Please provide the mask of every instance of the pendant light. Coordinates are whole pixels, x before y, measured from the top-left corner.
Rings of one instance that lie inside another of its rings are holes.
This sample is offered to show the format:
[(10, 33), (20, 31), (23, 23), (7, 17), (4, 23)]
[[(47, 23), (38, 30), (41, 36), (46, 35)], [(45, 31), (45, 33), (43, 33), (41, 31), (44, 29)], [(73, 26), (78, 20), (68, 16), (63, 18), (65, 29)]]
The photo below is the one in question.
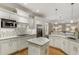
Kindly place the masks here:
[(57, 21), (57, 13), (58, 9), (55, 9), (56, 13), (56, 22), (53, 24), (57, 25), (58, 24)]
[(71, 3), (71, 19), (70, 23), (73, 23), (73, 7), (74, 3)]

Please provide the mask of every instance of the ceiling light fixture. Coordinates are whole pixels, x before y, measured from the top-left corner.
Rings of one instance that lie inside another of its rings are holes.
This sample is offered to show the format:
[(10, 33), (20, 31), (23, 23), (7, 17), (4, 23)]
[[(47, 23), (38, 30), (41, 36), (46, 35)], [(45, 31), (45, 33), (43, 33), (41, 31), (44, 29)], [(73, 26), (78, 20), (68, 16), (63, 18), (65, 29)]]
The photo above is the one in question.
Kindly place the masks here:
[(27, 5), (29, 3), (24, 3), (22, 4)]
[[(55, 12), (56, 16), (55, 20), (57, 21), (57, 13), (58, 9), (56, 8), (55, 10), (56, 14)], [(54, 25), (55, 23), (55, 25), (59, 23), (55, 22)]]
[(39, 12), (39, 9), (37, 9), (36, 12)]
[(56, 25), (59, 23), (55, 22), (55, 26)]
[(58, 9), (55, 9), (56, 13), (56, 19), (57, 17), (57, 13)]
[(73, 23), (73, 20), (71, 20), (70, 23)]
[(73, 23), (73, 7), (74, 3), (71, 3), (71, 21), (69, 22)]

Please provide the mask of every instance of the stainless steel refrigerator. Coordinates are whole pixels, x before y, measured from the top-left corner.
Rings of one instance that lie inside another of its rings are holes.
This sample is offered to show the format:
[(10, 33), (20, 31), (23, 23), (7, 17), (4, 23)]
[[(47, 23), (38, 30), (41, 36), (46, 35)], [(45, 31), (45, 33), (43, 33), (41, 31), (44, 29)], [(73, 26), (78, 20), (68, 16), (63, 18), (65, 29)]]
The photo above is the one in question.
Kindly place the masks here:
[(42, 25), (37, 25), (37, 37), (42, 37), (43, 35), (43, 29)]

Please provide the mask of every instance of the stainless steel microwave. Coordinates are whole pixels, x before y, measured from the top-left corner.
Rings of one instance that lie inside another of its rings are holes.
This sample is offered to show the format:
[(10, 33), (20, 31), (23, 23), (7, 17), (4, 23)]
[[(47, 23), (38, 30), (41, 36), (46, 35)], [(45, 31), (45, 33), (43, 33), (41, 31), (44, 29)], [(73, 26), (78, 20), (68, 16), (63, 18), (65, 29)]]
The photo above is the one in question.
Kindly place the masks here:
[(16, 28), (17, 26), (17, 22), (14, 20), (6, 19), (2, 18), (1, 21), (1, 28)]

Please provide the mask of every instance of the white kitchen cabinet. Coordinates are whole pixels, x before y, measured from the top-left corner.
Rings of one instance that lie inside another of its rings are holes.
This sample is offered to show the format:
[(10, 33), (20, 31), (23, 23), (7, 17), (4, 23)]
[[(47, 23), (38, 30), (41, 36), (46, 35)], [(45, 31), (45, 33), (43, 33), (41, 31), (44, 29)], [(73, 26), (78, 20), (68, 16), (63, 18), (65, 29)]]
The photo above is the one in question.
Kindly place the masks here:
[(19, 43), (17, 43), (18, 47), (18, 50), (20, 50), (28, 47), (27, 38), (25, 37), (20, 37), (17, 42)]
[(11, 52), (10, 45), (10, 40), (3, 40), (5, 41), (0, 41), (0, 43), (1, 49), (0, 47), (1, 53), (0, 54), (2, 55), (9, 54)]
[(62, 37), (60, 37), (57, 42), (58, 42), (58, 48), (63, 49), (63, 41), (66, 39)]
[(0, 18), (4, 18), (9, 19), (9, 13), (1, 11), (0, 12)]
[(40, 38), (36, 38), (28, 40), (29, 45), (28, 48), (28, 54), (31, 55), (47, 55), (48, 53), (49, 40), (49, 39), (41, 37)]
[(54, 46), (52, 47), (62, 48), (62, 43), (64, 38), (62, 37), (56, 36), (52, 36), (50, 40), (51, 40), (50, 43), (50, 45)]
[(0, 55), (5, 55), (13, 53), (17, 51), (28, 47), (28, 42), (26, 41), (32, 38), (35, 38), (37, 36), (30, 36), (26, 37), (28, 36), (22, 36), (24, 37), (19, 37), (11, 38), (0, 41)]
[(63, 41), (65, 42), (65, 46), (62, 47), (65, 47), (65, 50), (64, 50), (67, 54), (72, 55), (79, 54), (78, 49), (79, 51), (78, 44), (76, 44), (76, 43), (72, 41), (67, 39), (68, 40)]
[(21, 48), (24, 49), (25, 47), (26, 42), (23, 37), (21, 40)]
[(69, 54), (70, 52), (70, 42), (66, 39), (64, 39), (62, 44), (63, 46), (62, 50), (66, 53)]
[(25, 45), (23, 38), (20, 38), (19, 46), (20, 50), (24, 48), (24, 43)]
[[(1, 45), (0, 45), (0, 55), (1, 55)], [(0, 43), (1, 44), (1, 43)]]
[(58, 46), (59, 42), (58, 43), (59, 39), (56, 37), (54, 37), (53, 44), (54, 42), (54, 47), (55, 47), (59, 48), (59, 44)]
[(72, 55), (73, 53), (73, 45), (72, 41), (69, 41), (68, 47), (66, 48), (68, 48), (68, 52), (70, 53), (67, 54)]
[(59, 48), (60, 42), (60, 41), (59, 37), (55, 36), (51, 36), (49, 37), (50, 41), (50, 46)]
[(73, 41), (72, 46), (73, 44), (72, 50), (72, 54), (75, 55), (79, 55), (79, 44), (78, 43), (74, 43)]
[(27, 40), (28, 40), (25, 36), (24, 41), (24, 48), (28, 48), (28, 44)]
[(10, 14), (9, 18), (13, 20), (17, 20), (19, 16), (16, 15), (18, 14)]
[(17, 43), (17, 39), (15, 37), (13, 40), (12, 38), (10, 42), (11, 50), (12, 53), (17, 51), (18, 50)]
[(53, 44), (54, 40), (52, 36), (49, 37), (50, 40), (49, 45), (54, 47), (54, 42)]
[(50, 46), (62, 49), (64, 52), (70, 55), (79, 55), (79, 43), (74, 41), (75, 40), (73, 40), (66, 38), (54, 36), (51, 36), (49, 37), (50, 41)]
[(54, 47), (57, 47), (57, 37), (56, 36), (52, 36), (51, 38), (50, 45)]
[(61, 49), (62, 47), (62, 42), (64, 38), (62, 37), (57, 37), (55, 41), (55, 45), (56, 47)]
[(22, 46), (21, 42), (21, 38), (19, 36), (17, 39), (17, 50), (21, 50), (21, 44)]

